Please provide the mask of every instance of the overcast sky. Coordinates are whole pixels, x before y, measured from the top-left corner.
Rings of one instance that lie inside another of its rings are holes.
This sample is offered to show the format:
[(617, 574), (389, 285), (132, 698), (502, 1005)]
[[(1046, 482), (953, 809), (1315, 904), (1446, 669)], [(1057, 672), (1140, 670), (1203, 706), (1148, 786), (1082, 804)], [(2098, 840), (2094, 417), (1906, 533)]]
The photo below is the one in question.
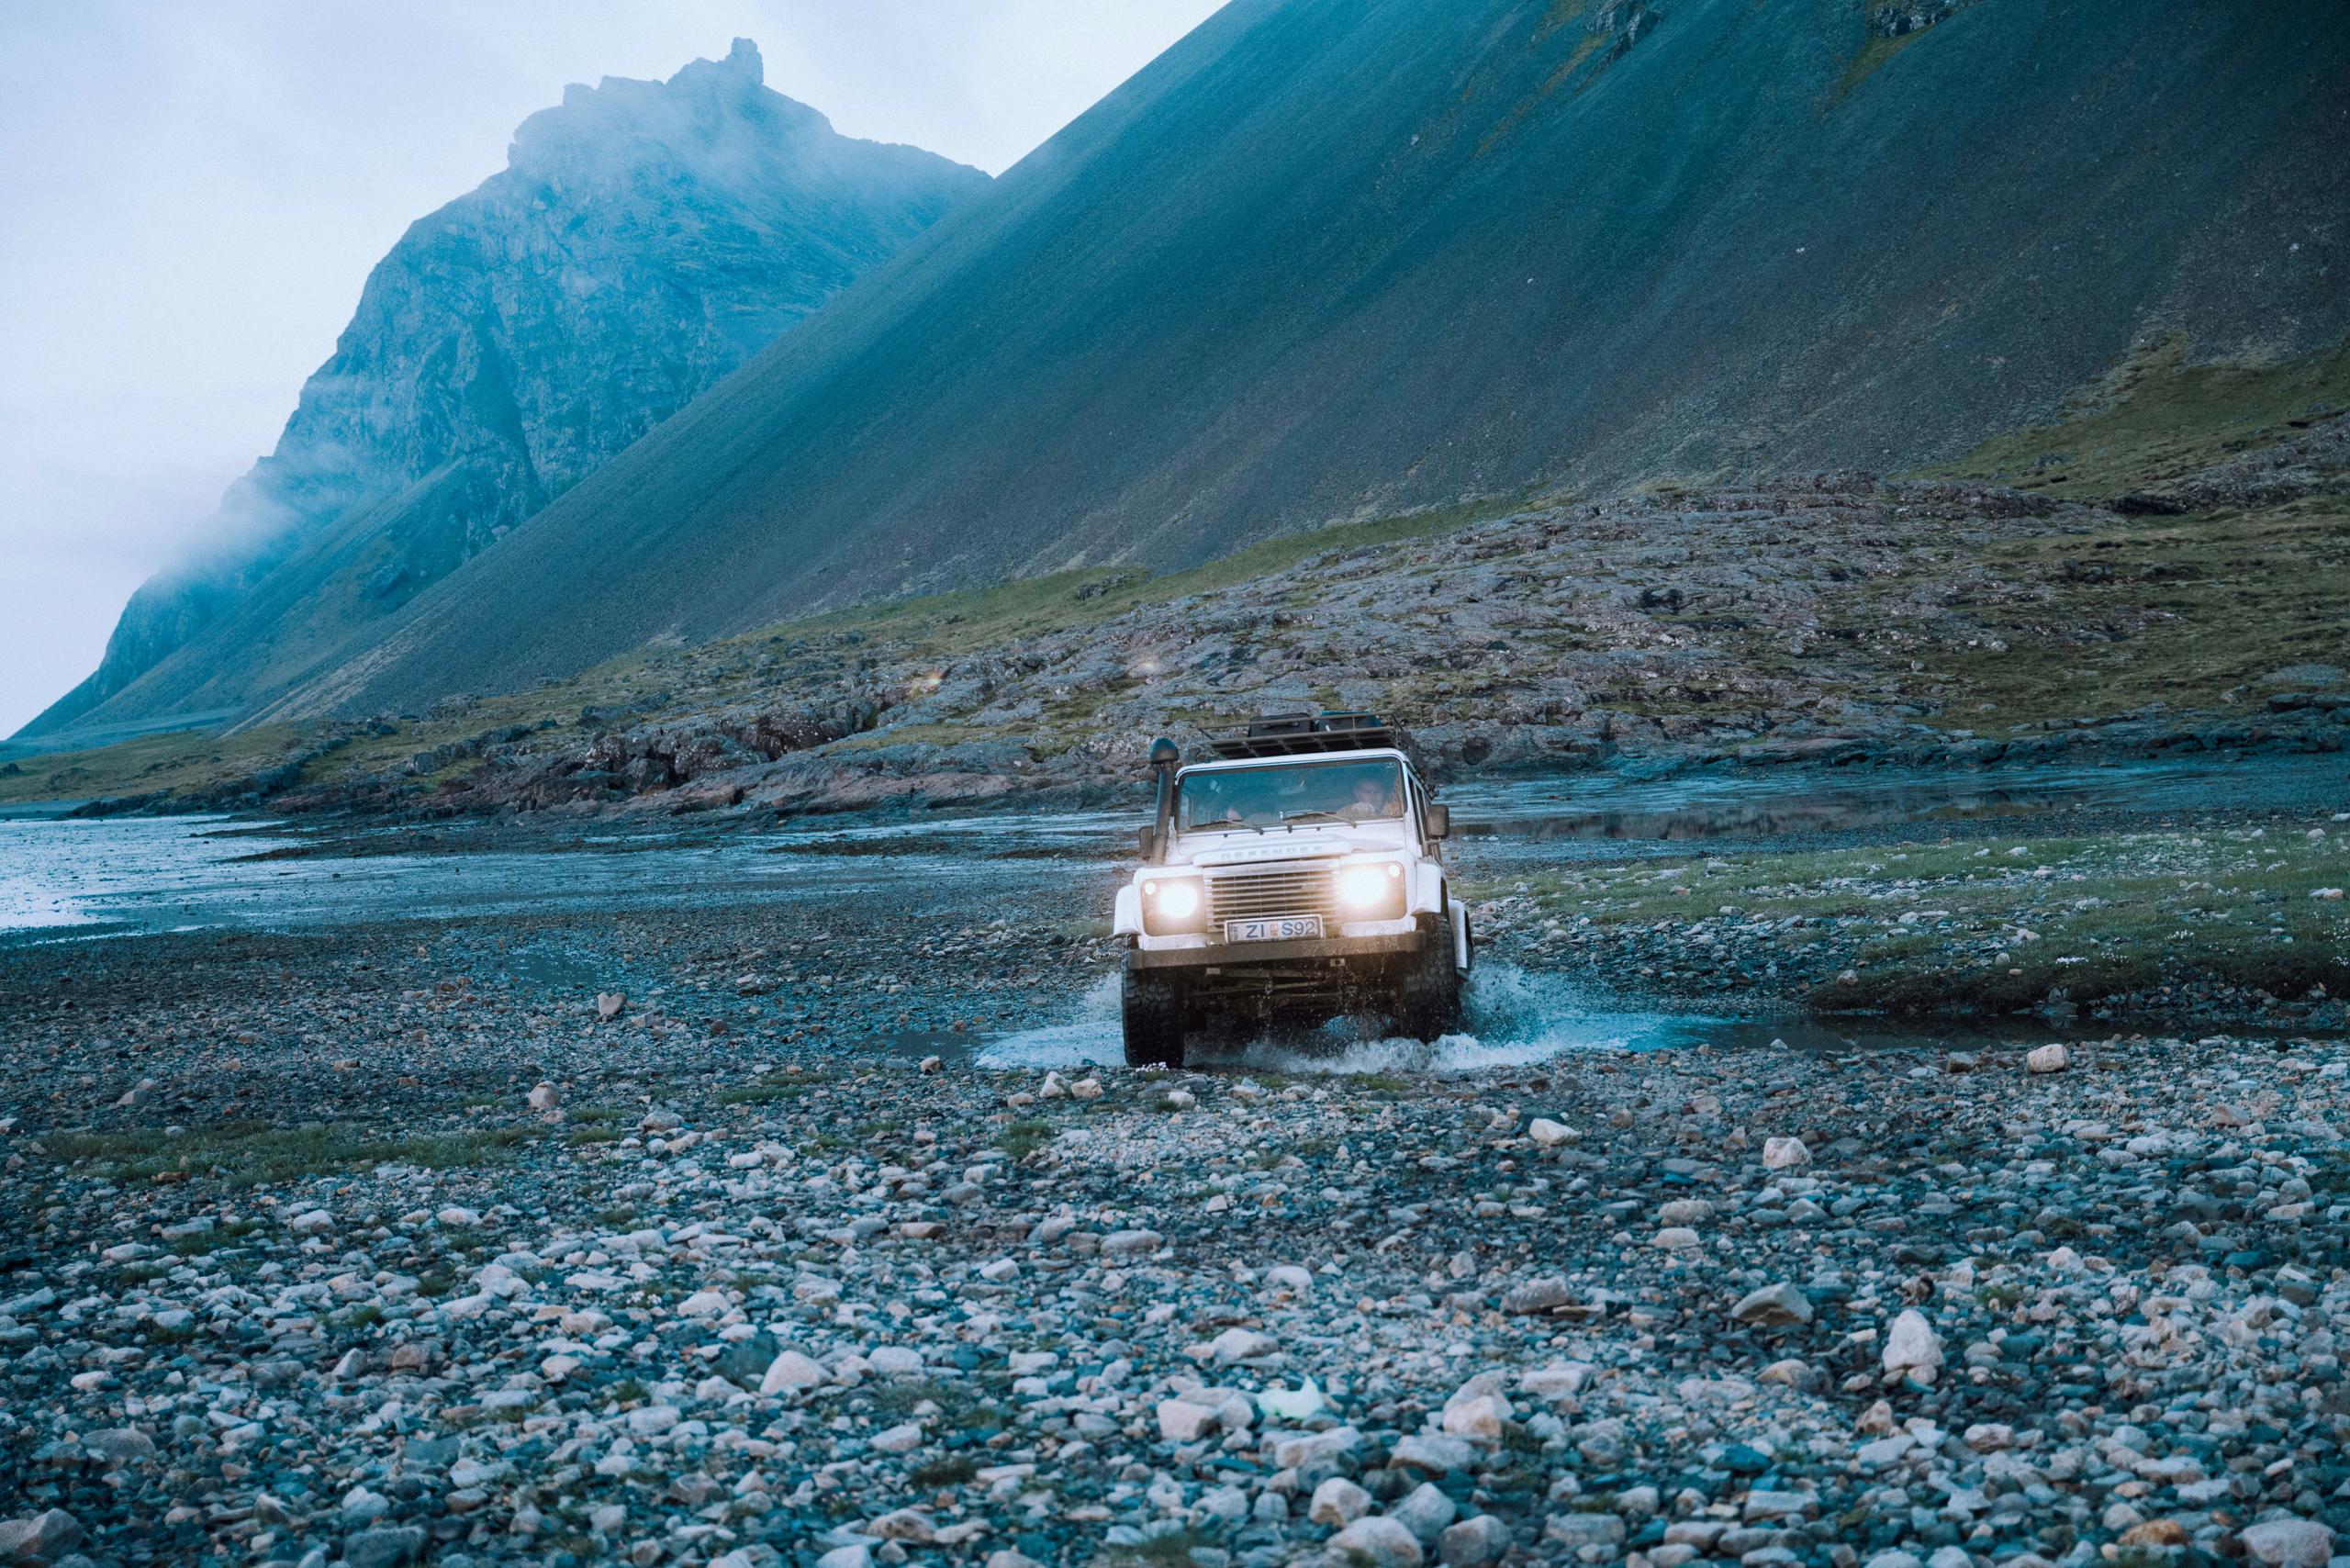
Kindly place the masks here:
[(371, 267), (411, 221), (501, 169), (512, 129), (574, 83), (611, 75), (664, 79), (691, 58), (722, 56), (736, 35), (759, 44), (769, 86), (823, 110), (845, 135), (912, 143), (998, 174), (1213, 12), (1221, 0), (0, 0), (0, 738), (93, 669), (123, 600), (211, 510), (224, 487), (273, 445), (304, 378), (327, 358)]

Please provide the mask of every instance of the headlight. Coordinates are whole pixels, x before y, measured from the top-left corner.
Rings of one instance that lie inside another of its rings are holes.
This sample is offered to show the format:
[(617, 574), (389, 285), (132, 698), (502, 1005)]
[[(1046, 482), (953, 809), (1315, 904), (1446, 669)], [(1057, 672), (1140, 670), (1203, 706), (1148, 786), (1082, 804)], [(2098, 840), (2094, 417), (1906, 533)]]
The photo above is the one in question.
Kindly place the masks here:
[(1201, 902), (1201, 889), (1197, 883), (1186, 880), (1147, 885), (1146, 897), (1156, 891), (1156, 907), (1169, 920), (1185, 920), (1197, 913)]
[(1203, 932), (1203, 892), (1201, 881), (1193, 876), (1147, 879), (1142, 885), (1145, 932), (1157, 935)]
[(1338, 874), (1337, 888), (1338, 902), (1348, 913), (1371, 918), (1393, 918), (1403, 914), (1405, 901), (1402, 864), (1393, 861), (1348, 867)]

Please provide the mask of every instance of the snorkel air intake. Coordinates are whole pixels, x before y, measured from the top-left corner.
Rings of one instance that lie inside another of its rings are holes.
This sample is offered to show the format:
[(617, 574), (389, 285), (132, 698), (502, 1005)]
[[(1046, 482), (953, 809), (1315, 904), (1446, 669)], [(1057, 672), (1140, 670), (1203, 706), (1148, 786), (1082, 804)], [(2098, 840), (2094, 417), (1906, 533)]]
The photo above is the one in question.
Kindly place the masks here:
[(1157, 798), (1152, 840), (1147, 858), (1152, 864), (1164, 864), (1169, 838), (1174, 804), (1176, 767), (1180, 760), (1179, 749), (1169, 738), (1160, 737), (1152, 743), (1148, 760), (1157, 780)]

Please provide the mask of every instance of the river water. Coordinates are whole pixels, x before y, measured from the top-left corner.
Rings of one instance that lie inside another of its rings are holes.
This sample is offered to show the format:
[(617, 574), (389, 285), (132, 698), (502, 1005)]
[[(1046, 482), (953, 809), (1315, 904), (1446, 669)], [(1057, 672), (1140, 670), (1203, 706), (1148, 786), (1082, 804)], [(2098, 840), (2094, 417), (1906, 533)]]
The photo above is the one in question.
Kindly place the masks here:
[[(936, 896), (961, 884), (986, 897), (1024, 894), (1046, 904), (1101, 902), (1133, 840), (1136, 812), (922, 812), (890, 821), (811, 819), (773, 832), (709, 834), (690, 842), (638, 829), (595, 829), (561, 846), (430, 853), (384, 852), (418, 837), (418, 829), (384, 828), (321, 846), (295, 826), (196, 817), (71, 820), (26, 815), (0, 817), (0, 944), (76, 942), (204, 929), (306, 931), (389, 921), (477, 918), (519, 913)], [(2208, 763), (1927, 773), (1892, 770), (1706, 772), (1652, 778), (1590, 775), (1456, 786), (1445, 790), (1459, 831), (1456, 855), (1464, 880), (1571, 860), (1685, 853), (1691, 841), (1754, 845), (1875, 831), (1906, 824), (2121, 812), (2153, 819), (2221, 801), (2240, 808), (2344, 798), (2343, 761), (2315, 756), (2228, 766)], [(1330, 1039), (1306, 1055), (1323, 1070), (1461, 1068), (1522, 1063), (1587, 1047), (1642, 1048), (1696, 1042), (1837, 1046), (1924, 1039), (1915, 1032), (1833, 1028), (1798, 1018), (1742, 1018), (1634, 1007), (1588, 995), (1551, 977), (1486, 962), (1470, 990), (1467, 1033), (1434, 1050), (1404, 1041)], [(1006, 1066), (1118, 1060), (1114, 982), (1103, 983), (1037, 1027), (979, 1045), (979, 1061)], [(2001, 1025), (1995, 1037), (1938, 1031), (1930, 1038), (1953, 1045), (2034, 1037)], [(1295, 1041), (1239, 1046), (1294, 1067)]]

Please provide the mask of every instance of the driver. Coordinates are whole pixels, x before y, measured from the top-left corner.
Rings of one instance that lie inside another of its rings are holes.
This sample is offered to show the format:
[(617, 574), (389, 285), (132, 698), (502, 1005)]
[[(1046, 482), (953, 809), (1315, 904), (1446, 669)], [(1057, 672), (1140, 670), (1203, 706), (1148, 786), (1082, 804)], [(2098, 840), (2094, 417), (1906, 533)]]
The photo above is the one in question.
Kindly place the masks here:
[(1390, 818), (1400, 815), (1400, 809), (1390, 788), (1376, 778), (1364, 778), (1356, 784), (1353, 801), (1338, 813), (1348, 820), (1356, 822)]

